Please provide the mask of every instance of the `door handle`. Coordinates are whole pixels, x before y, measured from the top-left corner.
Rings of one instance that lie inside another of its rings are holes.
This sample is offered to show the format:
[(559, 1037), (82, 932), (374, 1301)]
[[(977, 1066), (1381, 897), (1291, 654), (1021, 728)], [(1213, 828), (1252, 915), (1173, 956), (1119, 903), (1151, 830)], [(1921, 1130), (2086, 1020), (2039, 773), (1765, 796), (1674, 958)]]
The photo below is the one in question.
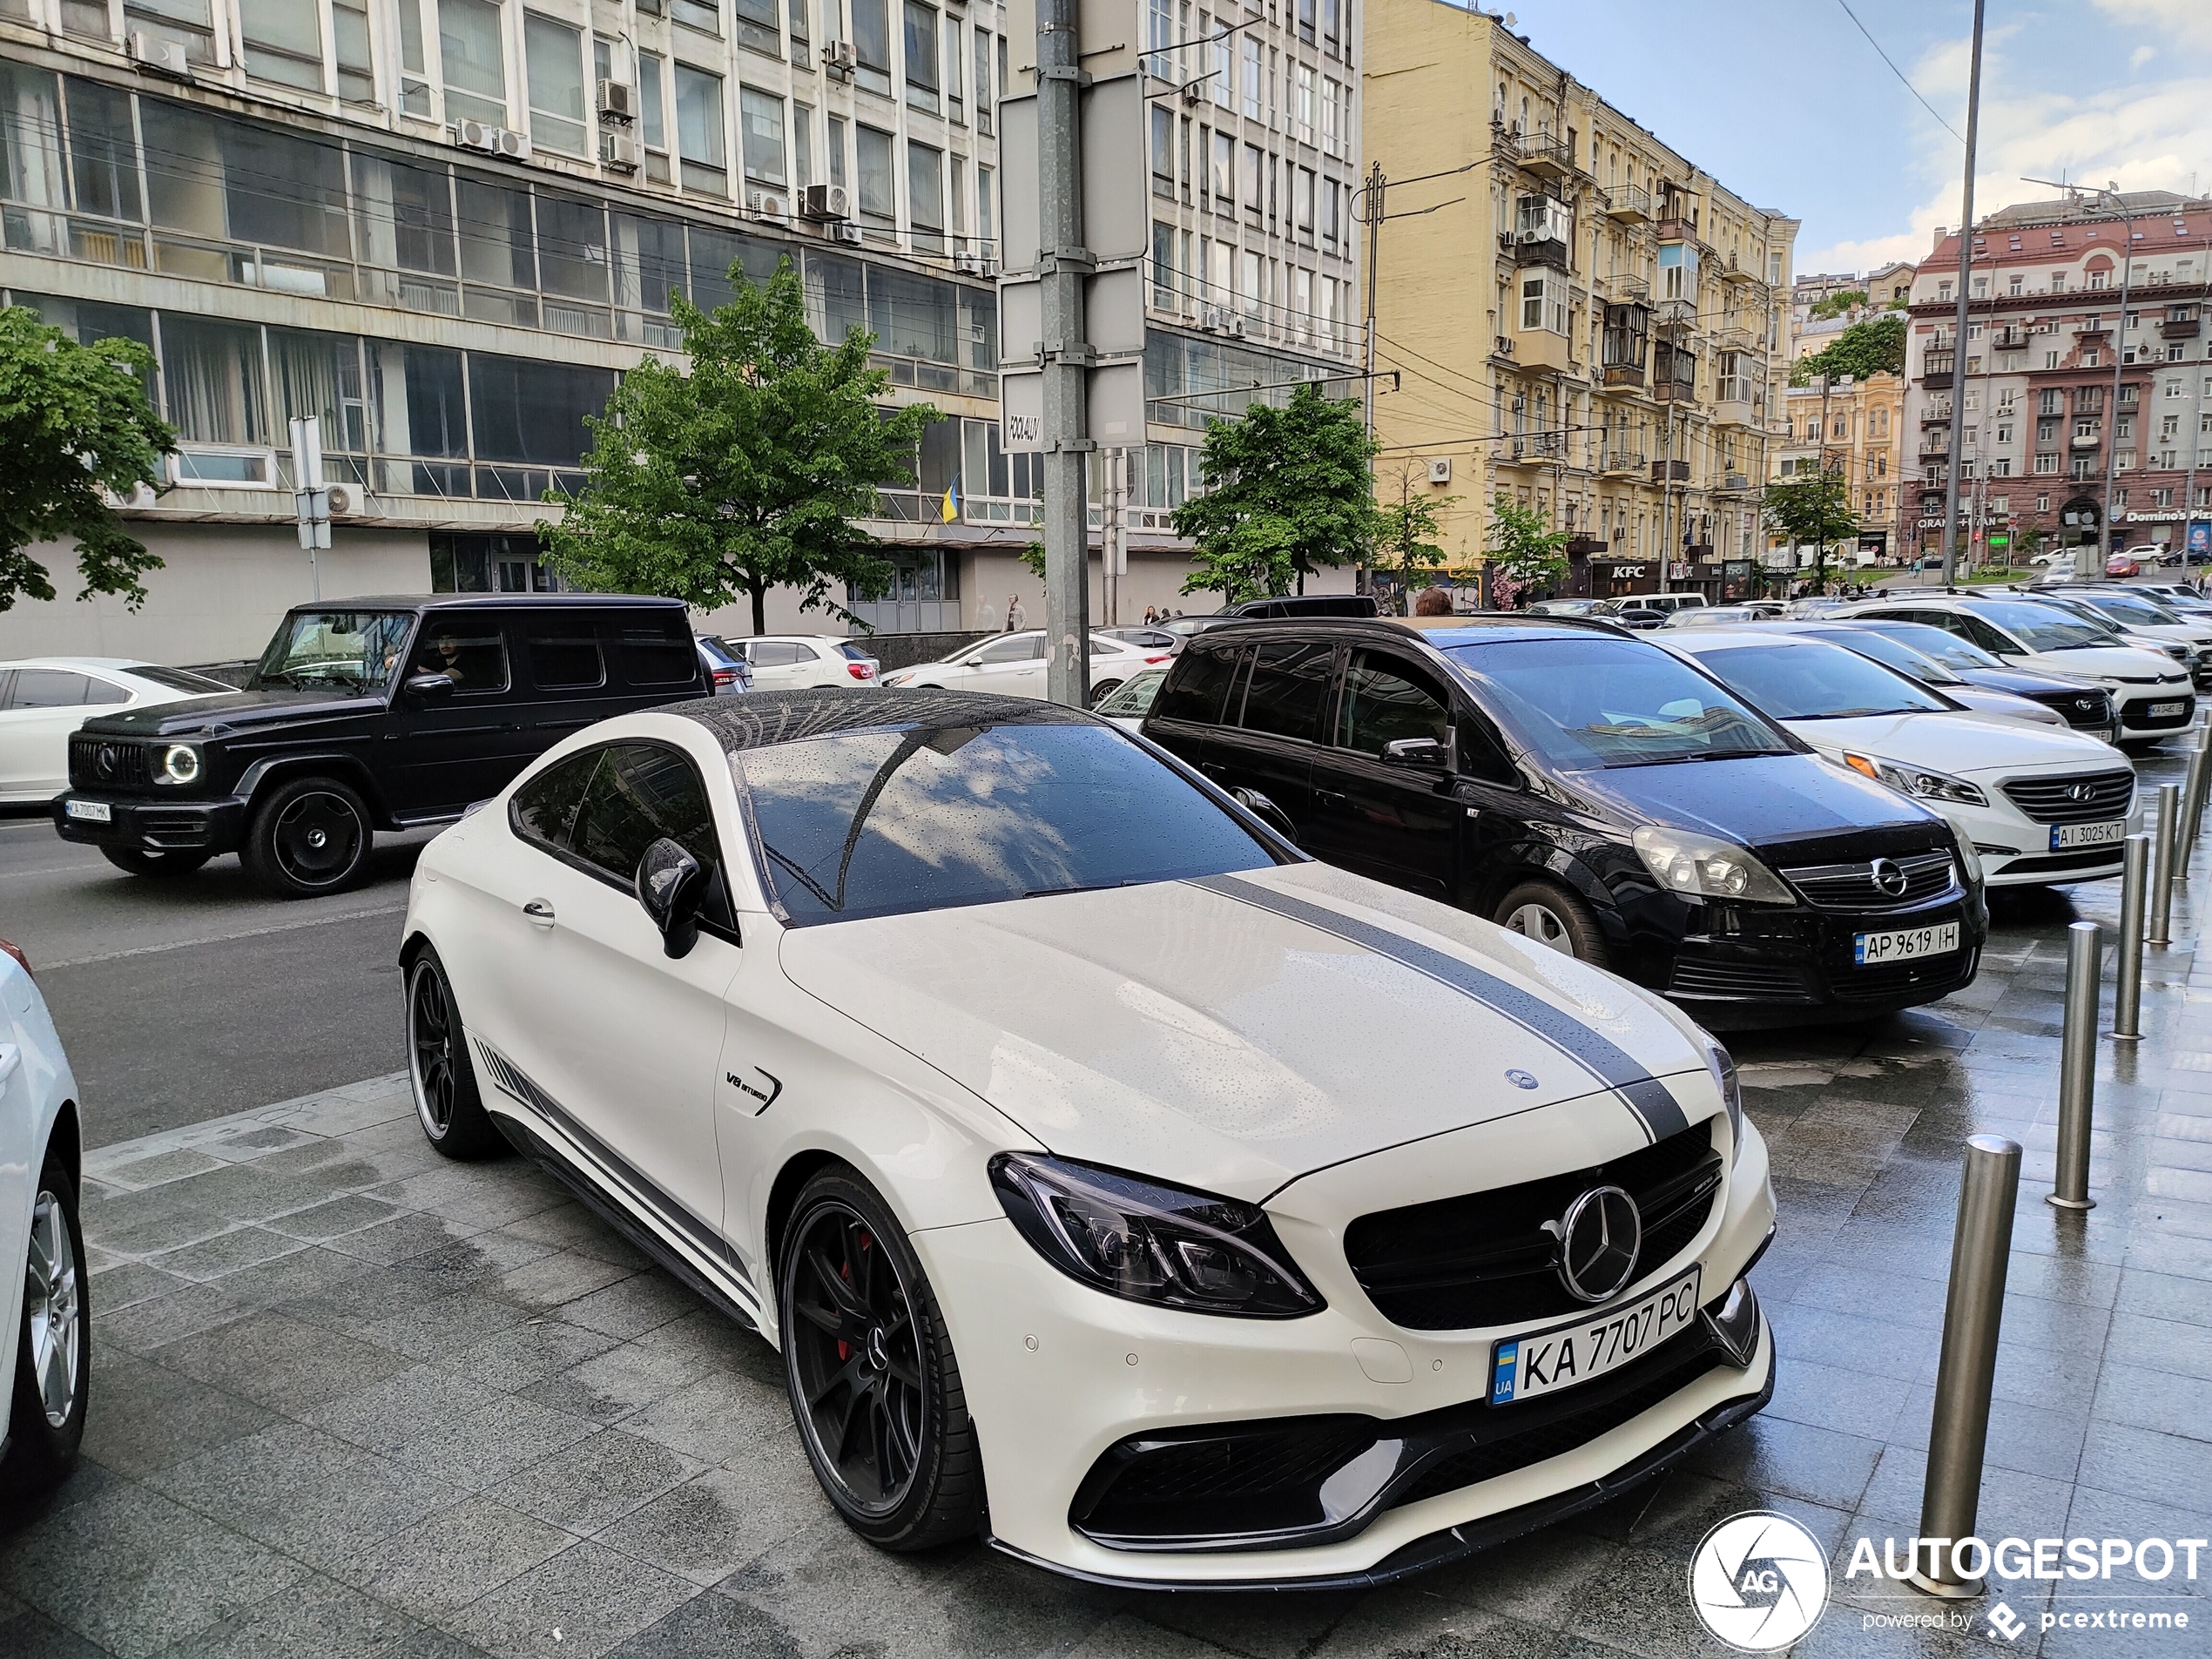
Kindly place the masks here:
[(1339, 806), (1345, 804), (1349, 797), (1343, 792), (1317, 788), (1314, 792), (1314, 799), (1324, 805)]
[(555, 909), (550, 902), (542, 899), (533, 899), (522, 905), (523, 914), (534, 924), (542, 927), (550, 927), (555, 922)]
[(0, 1043), (0, 1086), (3, 1086), (17, 1068), (21, 1060), (21, 1050), (17, 1045), (10, 1043)]

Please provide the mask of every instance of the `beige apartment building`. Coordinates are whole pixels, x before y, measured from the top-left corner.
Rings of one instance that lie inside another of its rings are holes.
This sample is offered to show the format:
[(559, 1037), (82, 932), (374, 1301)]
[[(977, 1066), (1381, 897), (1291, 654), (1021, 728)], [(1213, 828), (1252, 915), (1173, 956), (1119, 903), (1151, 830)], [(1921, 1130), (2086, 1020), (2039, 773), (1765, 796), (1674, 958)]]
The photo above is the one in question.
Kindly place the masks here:
[[(1856, 558), (1867, 563), (1898, 556), (1905, 547), (1899, 522), (1912, 489), (1905, 462), (1905, 381), (1899, 374), (1882, 373), (1861, 381), (1842, 376), (1831, 383), (1789, 388), (1784, 399), (1781, 437), (1774, 449), (1774, 480), (1827, 469), (1843, 475), (1851, 511), (1858, 521)], [(1768, 536), (1768, 552), (1788, 557), (1787, 540)], [(1800, 563), (1811, 564), (1811, 552), (1800, 550)]]
[(1571, 588), (1599, 595), (1696, 585), (1716, 595), (1749, 578), (1763, 548), (1757, 501), (1782, 426), (1794, 219), (1749, 203), (1518, 36), (1502, 17), (1430, 0), (1376, 0), (1366, 16), (1364, 151), (1386, 178), (1375, 250), (1376, 417), (1383, 496), (1410, 489), (1456, 499), (1444, 512), (1447, 556), (1470, 563), (1482, 554), (1493, 496), (1504, 493), (1570, 532)]

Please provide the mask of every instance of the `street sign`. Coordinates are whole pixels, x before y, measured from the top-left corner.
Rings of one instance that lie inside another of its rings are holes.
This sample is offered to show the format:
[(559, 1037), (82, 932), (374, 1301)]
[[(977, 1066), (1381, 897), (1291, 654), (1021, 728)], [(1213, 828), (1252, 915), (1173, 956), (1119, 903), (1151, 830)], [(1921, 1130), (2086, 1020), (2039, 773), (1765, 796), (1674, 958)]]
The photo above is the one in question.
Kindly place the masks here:
[(2008, 531), (1992, 531), (1986, 538), (1986, 543), (1990, 549), (1998, 550), (2008, 548), (2012, 543)]

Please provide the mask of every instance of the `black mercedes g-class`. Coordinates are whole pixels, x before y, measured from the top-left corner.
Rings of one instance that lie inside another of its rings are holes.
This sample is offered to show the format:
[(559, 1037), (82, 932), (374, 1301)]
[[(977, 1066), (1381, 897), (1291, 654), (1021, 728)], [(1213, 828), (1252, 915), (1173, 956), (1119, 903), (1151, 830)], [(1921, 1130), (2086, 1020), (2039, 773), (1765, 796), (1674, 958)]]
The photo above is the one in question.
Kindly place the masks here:
[(652, 597), (537, 594), (356, 598), (298, 607), (285, 617), (242, 692), (89, 720), (70, 741), (68, 790), (52, 802), (53, 820), (64, 840), (98, 846), (117, 867), (142, 875), (182, 875), (233, 849), (260, 883), (285, 897), (338, 892), (362, 875), (374, 833), (450, 821), (509, 782), (532, 759), (569, 732), (619, 713), (711, 692), (682, 604)]

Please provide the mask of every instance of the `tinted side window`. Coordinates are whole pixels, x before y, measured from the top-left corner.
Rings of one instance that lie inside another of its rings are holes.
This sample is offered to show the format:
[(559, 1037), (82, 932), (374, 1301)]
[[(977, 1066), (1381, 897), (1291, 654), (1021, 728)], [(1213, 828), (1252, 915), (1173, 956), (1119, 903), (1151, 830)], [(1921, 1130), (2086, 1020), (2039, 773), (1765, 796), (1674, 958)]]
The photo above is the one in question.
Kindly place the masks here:
[(779, 667), (797, 664), (807, 660), (809, 655), (801, 645), (790, 642), (757, 641), (747, 647), (751, 661), (757, 666)]
[(524, 624), (532, 680), (537, 690), (557, 691), (599, 687), (605, 683), (605, 666), (596, 629), (590, 618), (556, 614), (531, 617)]
[(1434, 679), (1412, 664), (1372, 651), (1359, 651), (1347, 673), (1339, 715), (1337, 740), (1339, 746), (1380, 757), (1390, 742), (1413, 738), (1449, 741), (1449, 697)]
[(615, 660), (623, 681), (633, 688), (696, 688), (703, 675), (694, 643), (683, 617), (672, 613), (667, 616), (620, 617), (604, 629), (612, 635)]
[(1285, 640), (1264, 643), (1258, 647), (1244, 702), (1242, 724), (1246, 729), (1307, 742), (1318, 742), (1322, 738), (1326, 697), (1331, 687), (1333, 651), (1329, 644)]
[(648, 846), (663, 836), (673, 839), (711, 869), (721, 862), (711, 813), (699, 776), (686, 756), (661, 745), (632, 743), (609, 745), (583, 795), (570, 840), (571, 852), (628, 887)]
[(607, 751), (594, 749), (567, 758), (525, 783), (510, 797), (509, 822), (516, 836), (547, 848), (566, 849), (588, 785)]
[(17, 709), (51, 708), (84, 705), (89, 701), (88, 678), (81, 673), (40, 668), (17, 670), (9, 706)]
[(451, 617), (433, 617), (425, 625), (408, 672), (440, 674), (454, 682), (458, 695), (504, 692), (510, 682), (507, 647), (503, 632), (496, 618), (462, 615)]
[(85, 702), (93, 705), (122, 704), (129, 700), (130, 693), (122, 687), (97, 676), (89, 675), (85, 677), (87, 688)]
[(1462, 706), (1455, 722), (1458, 742), (1458, 766), (1461, 775), (1496, 785), (1516, 786), (1521, 782), (1520, 772), (1494, 725), (1481, 712)]
[(1224, 701), (1240, 664), (1240, 652), (1233, 646), (1204, 646), (1194, 643), (1177, 657), (1150, 712), (1151, 718), (1178, 719), (1212, 725), (1221, 723)]
[(2019, 644), (1979, 617), (1961, 613), (1946, 618), (1953, 631), (1961, 633), (1971, 642), (1993, 653), (2019, 653)]
[(995, 642), (982, 649), (974, 660), (979, 664), (992, 664), (1033, 659), (1038, 655), (1042, 639), (1020, 637)]

